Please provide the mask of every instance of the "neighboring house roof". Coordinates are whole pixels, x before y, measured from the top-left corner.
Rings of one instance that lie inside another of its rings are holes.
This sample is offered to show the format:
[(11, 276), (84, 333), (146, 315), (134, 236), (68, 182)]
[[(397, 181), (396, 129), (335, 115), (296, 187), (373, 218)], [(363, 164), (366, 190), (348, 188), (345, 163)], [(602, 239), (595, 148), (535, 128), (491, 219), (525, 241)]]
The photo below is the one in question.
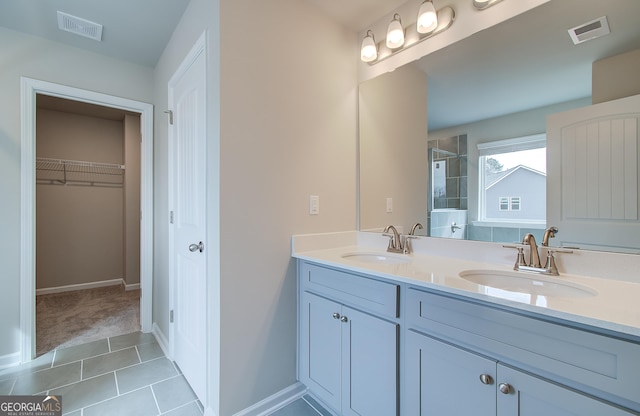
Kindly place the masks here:
[(546, 173), (536, 170), (524, 165), (518, 165), (514, 167), (500, 172), (488, 174), (486, 176), (486, 183), (485, 190), (490, 188), (507, 177), (511, 175), (515, 172), (521, 169), (529, 171), (544, 177), (546, 177)]

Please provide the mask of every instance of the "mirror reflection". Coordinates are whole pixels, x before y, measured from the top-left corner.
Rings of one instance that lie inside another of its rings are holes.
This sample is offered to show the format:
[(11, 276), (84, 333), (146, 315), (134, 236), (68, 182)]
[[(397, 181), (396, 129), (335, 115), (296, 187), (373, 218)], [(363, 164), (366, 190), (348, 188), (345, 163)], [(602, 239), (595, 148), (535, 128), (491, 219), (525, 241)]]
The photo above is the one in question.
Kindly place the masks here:
[[(379, 231), (391, 223), (406, 233), (416, 221), (426, 225), (419, 235), (501, 242), (521, 241), (523, 235), (530, 232), (540, 239), (547, 225), (546, 184), (560, 179), (546, 175), (546, 126), (547, 116), (640, 92), (637, 79), (616, 90), (615, 75), (609, 68), (609, 61), (630, 59), (636, 69), (640, 60), (640, 25), (636, 24), (634, 16), (640, 15), (640, 2), (621, 0), (602, 2), (578, 0), (554, 0), (410, 64), (360, 84), (360, 231)], [(567, 31), (606, 15), (611, 34), (575, 45)], [(591, 240), (587, 248), (630, 252), (640, 252), (640, 241), (632, 248), (600, 247)]]

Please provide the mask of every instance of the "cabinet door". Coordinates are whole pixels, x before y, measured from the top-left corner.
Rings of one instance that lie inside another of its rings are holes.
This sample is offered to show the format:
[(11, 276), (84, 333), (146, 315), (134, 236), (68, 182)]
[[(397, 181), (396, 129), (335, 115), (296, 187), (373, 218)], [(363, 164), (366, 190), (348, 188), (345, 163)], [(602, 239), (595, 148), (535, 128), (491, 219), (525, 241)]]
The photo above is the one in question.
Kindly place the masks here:
[(399, 377), (399, 325), (353, 309), (343, 307), (343, 367), (342, 414), (346, 416), (356, 415), (365, 416), (389, 416), (398, 415)]
[(300, 378), (324, 403), (339, 411), (341, 404), (341, 338), (342, 324), (340, 320), (341, 314), (341, 305), (321, 297), (304, 292), (302, 298), (300, 346), (301, 361)]
[(406, 375), (405, 384), (406, 395), (403, 413), (407, 415), (426, 416), (457, 415), (496, 416), (496, 362), (486, 358), (410, 330), (406, 337)]
[[(529, 416), (629, 416), (634, 414), (609, 405), (593, 398), (503, 365), (498, 364), (498, 416), (508, 415)], [(508, 390), (502, 383), (509, 385)]]

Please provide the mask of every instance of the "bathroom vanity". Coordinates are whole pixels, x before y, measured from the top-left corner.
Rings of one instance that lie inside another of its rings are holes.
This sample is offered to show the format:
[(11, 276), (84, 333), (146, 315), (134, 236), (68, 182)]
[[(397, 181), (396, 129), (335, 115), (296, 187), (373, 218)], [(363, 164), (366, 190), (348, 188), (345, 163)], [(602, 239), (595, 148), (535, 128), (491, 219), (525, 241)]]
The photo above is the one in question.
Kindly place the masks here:
[[(557, 293), (549, 280), (540, 279), (541, 290), (534, 283), (530, 296), (511, 287), (507, 290), (471, 282), (458, 275), (465, 270), (491, 270), (509, 274), (505, 266), (421, 254), (403, 255), (386, 253), (383, 247), (374, 248), (358, 245), (292, 252), (298, 260), (299, 332), (299, 379), (316, 398), (338, 415), (566, 415), (640, 415), (640, 315), (637, 305), (624, 305), (625, 300), (640, 296), (640, 284), (603, 279), (560, 276), (568, 286)], [(612, 298), (617, 290), (626, 292), (619, 305)]]

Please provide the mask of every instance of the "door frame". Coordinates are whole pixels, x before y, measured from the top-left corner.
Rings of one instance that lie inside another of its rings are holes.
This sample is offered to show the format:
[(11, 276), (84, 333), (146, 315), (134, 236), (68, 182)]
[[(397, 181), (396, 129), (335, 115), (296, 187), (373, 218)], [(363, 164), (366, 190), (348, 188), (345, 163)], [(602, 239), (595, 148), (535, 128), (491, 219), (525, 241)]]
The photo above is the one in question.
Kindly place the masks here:
[(36, 274), (35, 265), (36, 234), (35, 223), (35, 196), (36, 94), (40, 94), (135, 112), (140, 114), (141, 130), (141, 178), (140, 279), (141, 293), (140, 318), (142, 332), (152, 332), (153, 254), (153, 105), (142, 102), (25, 77), (21, 77), (21, 224), (20, 297), (21, 363), (34, 359), (36, 334), (35, 315)]

